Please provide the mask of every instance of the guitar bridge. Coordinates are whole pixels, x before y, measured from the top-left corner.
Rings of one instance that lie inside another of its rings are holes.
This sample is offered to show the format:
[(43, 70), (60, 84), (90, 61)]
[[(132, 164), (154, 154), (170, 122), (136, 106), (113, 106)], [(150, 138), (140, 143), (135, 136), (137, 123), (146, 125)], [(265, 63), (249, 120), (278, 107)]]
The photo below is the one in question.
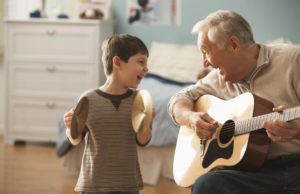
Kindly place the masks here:
[(199, 148), (200, 156), (202, 157), (204, 154), (205, 145), (206, 141), (205, 139), (200, 139)]

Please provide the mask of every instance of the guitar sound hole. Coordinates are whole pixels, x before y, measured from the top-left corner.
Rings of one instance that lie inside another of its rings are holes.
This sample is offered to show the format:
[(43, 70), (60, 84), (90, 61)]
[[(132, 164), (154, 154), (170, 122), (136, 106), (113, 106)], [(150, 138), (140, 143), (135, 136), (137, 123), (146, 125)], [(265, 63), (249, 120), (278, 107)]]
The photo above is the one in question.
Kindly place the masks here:
[(221, 129), (220, 134), (220, 138), (219, 138), (221, 143), (224, 144), (225, 144), (231, 140), (234, 134), (235, 124), (233, 120), (229, 120), (227, 121), (226, 121)]

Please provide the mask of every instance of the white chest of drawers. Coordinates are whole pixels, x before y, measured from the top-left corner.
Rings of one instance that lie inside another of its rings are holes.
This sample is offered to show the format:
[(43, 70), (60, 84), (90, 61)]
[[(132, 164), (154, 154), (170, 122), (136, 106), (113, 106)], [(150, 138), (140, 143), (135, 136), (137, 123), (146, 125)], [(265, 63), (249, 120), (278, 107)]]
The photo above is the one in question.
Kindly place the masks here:
[(104, 38), (113, 33), (113, 25), (111, 21), (89, 21), (81, 20), (71, 21), (67, 20), (57, 21), (39, 20), (5, 20), (5, 49), (4, 62), (7, 82), (5, 132), (5, 142), (11, 144), (17, 140), (26, 141), (56, 141), (58, 133), (58, 119), (70, 106), (72, 101), (78, 97), (85, 90), (96, 87), (104, 81), (103, 69), (101, 61), (101, 43)]

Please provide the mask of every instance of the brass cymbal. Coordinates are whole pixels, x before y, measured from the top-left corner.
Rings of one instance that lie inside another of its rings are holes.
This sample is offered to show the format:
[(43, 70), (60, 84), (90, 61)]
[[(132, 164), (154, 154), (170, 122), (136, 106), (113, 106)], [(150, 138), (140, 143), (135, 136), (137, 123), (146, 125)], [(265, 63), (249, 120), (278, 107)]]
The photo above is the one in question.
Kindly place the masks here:
[(135, 97), (133, 104), (131, 118), (132, 116), (132, 124), (135, 132), (141, 132), (145, 130), (150, 127), (151, 122), (152, 118), (153, 106), (152, 99), (150, 93), (146, 90), (139, 90)]

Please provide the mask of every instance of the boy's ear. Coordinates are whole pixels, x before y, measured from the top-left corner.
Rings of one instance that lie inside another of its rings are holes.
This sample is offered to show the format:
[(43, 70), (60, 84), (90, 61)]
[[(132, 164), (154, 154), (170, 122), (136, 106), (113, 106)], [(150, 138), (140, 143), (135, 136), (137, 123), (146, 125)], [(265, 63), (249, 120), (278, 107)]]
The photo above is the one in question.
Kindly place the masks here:
[(113, 65), (120, 66), (121, 60), (118, 56), (114, 56), (112, 60), (113, 61)]

